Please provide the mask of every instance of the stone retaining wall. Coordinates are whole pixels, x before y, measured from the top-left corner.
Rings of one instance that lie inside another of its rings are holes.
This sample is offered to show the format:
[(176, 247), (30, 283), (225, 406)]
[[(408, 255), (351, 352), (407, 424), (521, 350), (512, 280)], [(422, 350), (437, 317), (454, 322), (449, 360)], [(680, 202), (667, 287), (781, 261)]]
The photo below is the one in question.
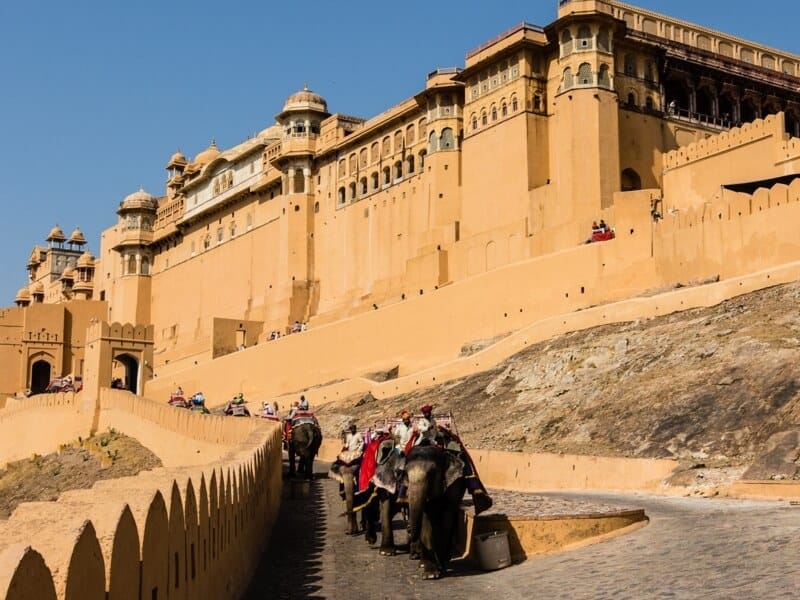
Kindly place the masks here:
[[(75, 410), (75, 396), (34, 401), (31, 405), (19, 408), (8, 422), (26, 420), (44, 408), (81, 414), (81, 426), (102, 425), (152, 436), (160, 430), (162, 451), (175, 456), (191, 455), (195, 443), (215, 448), (216, 456), (204, 465), (191, 464), (193, 460), (126, 478), (97, 482), (92, 489), (67, 491), (57, 501), (20, 504), (7, 522), (0, 523), (0, 598), (20, 600), (80, 599), (84, 600), (226, 598), (240, 598), (251, 579), (261, 553), (268, 540), (279, 507), (281, 484), (281, 436), (278, 424), (256, 419), (237, 419), (195, 414), (114, 390), (103, 390), (93, 410)], [(51, 439), (52, 443), (68, 441), (68, 437)]]

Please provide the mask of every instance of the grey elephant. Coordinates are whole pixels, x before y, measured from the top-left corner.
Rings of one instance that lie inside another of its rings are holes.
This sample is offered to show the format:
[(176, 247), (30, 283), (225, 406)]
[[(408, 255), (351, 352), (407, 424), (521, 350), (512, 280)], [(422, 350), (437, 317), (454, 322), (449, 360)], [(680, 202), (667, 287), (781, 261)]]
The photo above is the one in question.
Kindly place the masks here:
[(309, 479), (313, 479), (313, 462), (321, 445), (323, 437), (319, 426), (311, 422), (302, 422), (291, 427), (287, 442), (287, 448), (289, 460), (289, 475), (294, 477), (296, 457), (298, 458), (297, 473)]
[(398, 501), (398, 477), (402, 475), (405, 461), (395, 450), (394, 438), (387, 437), (378, 441), (376, 450), (376, 469), (371, 481), (372, 488), (368, 502), (363, 507), (363, 511), (366, 534), (366, 541), (372, 545), (377, 542), (377, 529), (376, 525), (380, 524), (381, 536), (380, 554), (386, 556), (392, 556), (396, 554), (396, 549), (392, 524), (392, 519), (401, 507)]
[(361, 531), (354, 507), (357, 484), (356, 477), (360, 468), (362, 456), (361, 453), (343, 452), (331, 466), (328, 476), (342, 484), (342, 494), (345, 505), (346, 523), (345, 532), (348, 536), (357, 534)]
[(404, 475), (400, 481), (408, 486), (409, 534), (409, 543), (411, 558), (420, 558), (423, 571), (422, 579), (438, 579), (445, 574), (453, 548), (461, 501), (467, 488), (464, 472), (465, 462), (454, 453), (429, 445), (413, 447), (406, 458)]

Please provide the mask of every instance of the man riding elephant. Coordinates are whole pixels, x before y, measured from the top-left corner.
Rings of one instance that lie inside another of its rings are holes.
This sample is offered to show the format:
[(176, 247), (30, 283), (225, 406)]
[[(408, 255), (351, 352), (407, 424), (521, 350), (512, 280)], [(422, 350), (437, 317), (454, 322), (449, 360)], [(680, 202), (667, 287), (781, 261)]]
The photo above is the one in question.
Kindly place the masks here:
[(356, 516), (354, 506), (354, 498), (358, 488), (358, 477), (363, 455), (364, 441), (354, 422), (349, 424), (347, 432), (343, 432), (343, 446), (336, 460), (332, 465), (329, 472), (329, 477), (339, 482), (340, 486), (339, 492), (345, 503), (347, 519), (345, 533), (353, 536), (361, 531)]

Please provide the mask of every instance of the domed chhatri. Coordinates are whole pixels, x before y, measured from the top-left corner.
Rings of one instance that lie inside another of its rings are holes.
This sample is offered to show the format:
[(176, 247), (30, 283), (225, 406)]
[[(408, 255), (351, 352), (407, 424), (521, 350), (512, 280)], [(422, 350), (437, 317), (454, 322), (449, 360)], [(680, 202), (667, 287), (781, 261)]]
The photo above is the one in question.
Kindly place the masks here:
[(67, 241), (71, 244), (78, 245), (86, 245), (87, 241), (84, 235), (79, 228), (76, 227), (72, 233), (71, 233), (70, 237)]
[(204, 150), (197, 154), (193, 162), (197, 165), (204, 165), (209, 163), (220, 155), (221, 153), (219, 149), (216, 144), (215, 140), (212, 139), (210, 145)]
[(32, 294), (37, 295), (43, 295), (44, 293), (44, 287), (43, 283), (40, 281), (34, 284), (31, 289)]
[(31, 296), (29, 291), (27, 287), (22, 287), (17, 293), (15, 298), (15, 302), (24, 302), (29, 301)]
[(74, 279), (75, 272), (73, 268), (71, 267), (66, 267), (63, 272), (61, 278), (62, 279), (67, 279), (69, 280)]
[(46, 240), (48, 242), (65, 242), (66, 238), (61, 228), (56, 224), (50, 231)]
[(187, 160), (183, 153), (178, 149), (170, 158), (168, 164), (178, 164), (182, 163), (186, 164)]
[(284, 104), (283, 113), (298, 110), (312, 110), (327, 113), (327, 102), (323, 97), (308, 89), (305, 85), (302, 90), (294, 93), (287, 98)]
[(90, 252), (86, 251), (78, 258), (77, 263), (77, 268), (85, 268), (94, 266), (94, 258)]
[(155, 211), (157, 208), (157, 201), (155, 197), (140, 188), (139, 190), (125, 197), (120, 204), (119, 212), (122, 212), (132, 210), (146, 210)]

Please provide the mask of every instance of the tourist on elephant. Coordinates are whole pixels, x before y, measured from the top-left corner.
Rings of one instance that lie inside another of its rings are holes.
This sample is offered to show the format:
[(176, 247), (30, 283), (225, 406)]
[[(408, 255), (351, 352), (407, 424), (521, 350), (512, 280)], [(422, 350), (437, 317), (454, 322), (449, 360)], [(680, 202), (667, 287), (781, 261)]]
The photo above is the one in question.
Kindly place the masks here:
[(401, 454), (405, 454), (404, 450), (412, 435), (413, 431), (413, 427), (411, 419), (411, 415), (408, 410), (403, 410), (400, 414), (401, 422), (395, 426), (393, 432), (395, 439), (396, 445), (400, 450)]
[(356, 422), (351, 422), (348, 428), (348, 431), (345, 437), (344, 444), (341, 452), (348, 452), (354, 454), (359, 454), (363, 453), (364, 445), (364, 440), (362, 434), (357, 429)]
[(309, 409), (309, 403), (305, 396), (301, 395), (299, 400), (298, 409), (302, 411), (308, 411)]
[(428, 404), (427, 404), (420, 408), (423, 416), (424, 417), (417, 422), (416, 427), (418, 435), (415, 441), (415, 445), (428, 444), (435, 444), (438, 431), (436, 421), (432, 413), (434, 407)]

